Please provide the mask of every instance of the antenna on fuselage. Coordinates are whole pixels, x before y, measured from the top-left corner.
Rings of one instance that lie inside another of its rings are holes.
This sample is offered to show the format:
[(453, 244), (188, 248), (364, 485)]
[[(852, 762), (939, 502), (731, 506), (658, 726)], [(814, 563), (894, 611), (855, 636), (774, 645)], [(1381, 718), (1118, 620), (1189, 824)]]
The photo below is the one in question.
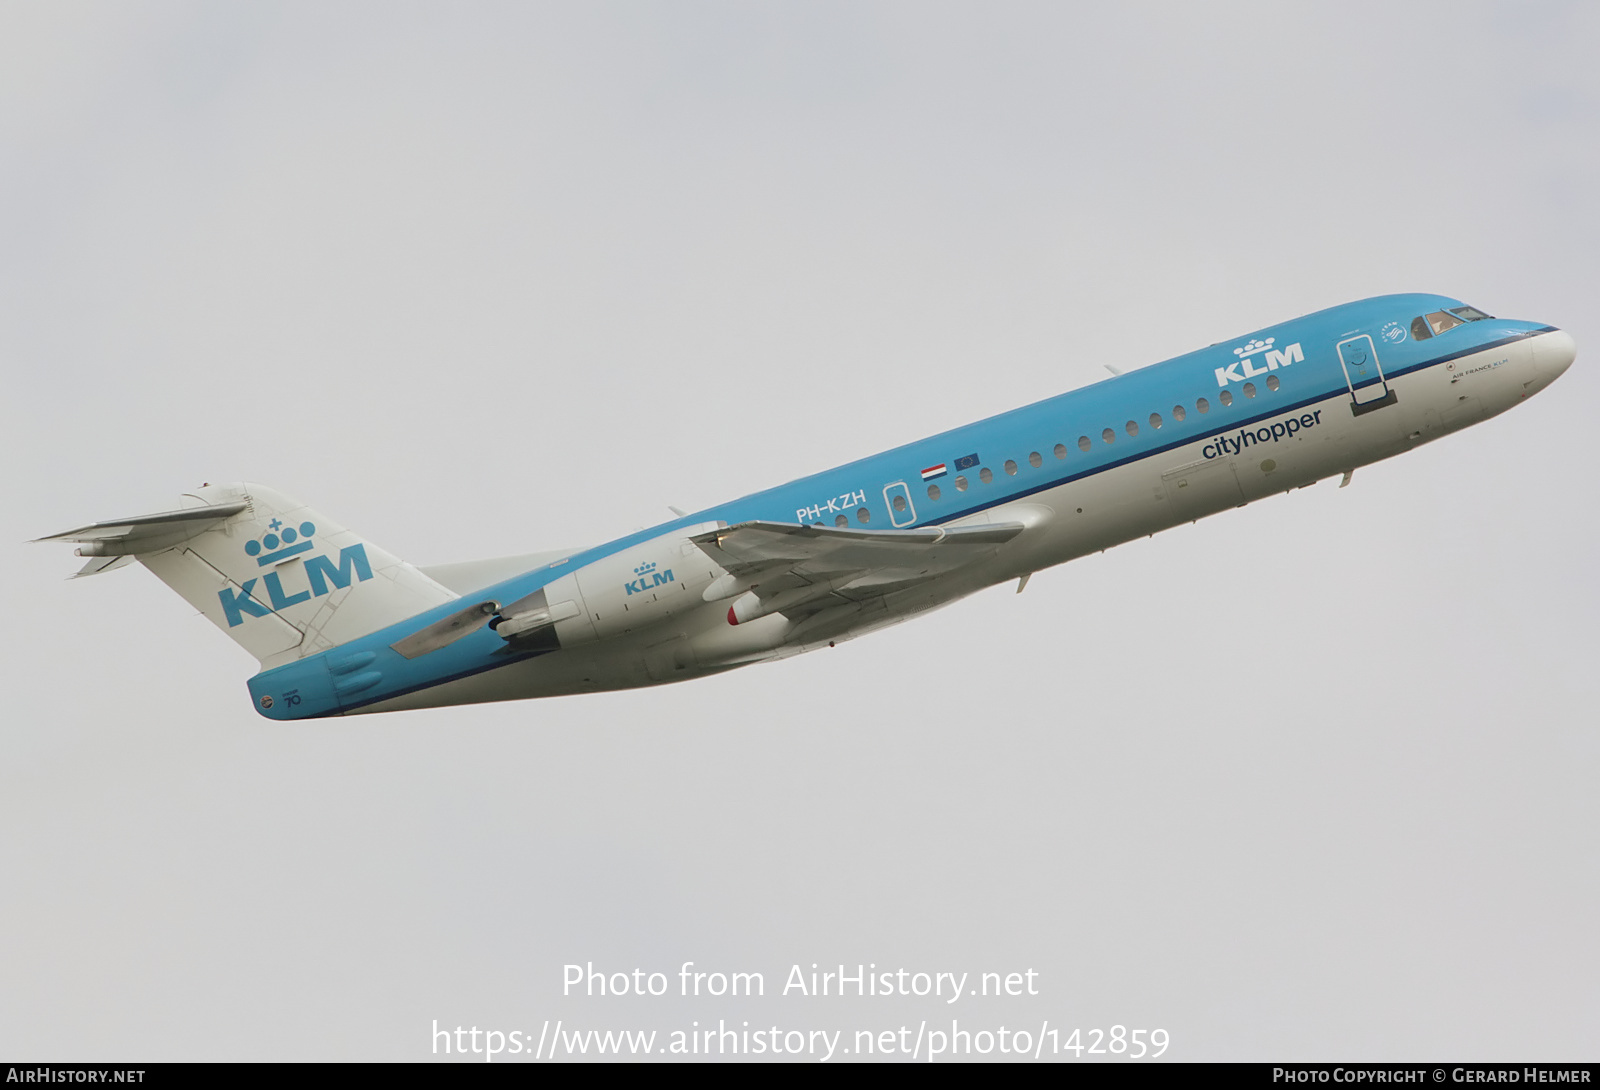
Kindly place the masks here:
[(1113, 376), (1121, 376), (1126, 372), (1110, 364), (1102, 364)]

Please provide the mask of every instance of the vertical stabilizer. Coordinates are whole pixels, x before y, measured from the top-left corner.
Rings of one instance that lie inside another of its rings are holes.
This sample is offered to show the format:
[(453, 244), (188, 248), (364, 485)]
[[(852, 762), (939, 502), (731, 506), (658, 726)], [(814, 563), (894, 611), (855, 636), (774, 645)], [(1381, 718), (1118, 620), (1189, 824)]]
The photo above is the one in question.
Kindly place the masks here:
[(84, 527), (45, 539), (84, 542), (80, 554), (93, 558), (80, 575), (109, 570), (117, 556), (137, 559), (268, 668), (331, 648), (456, 598), (456, 594), (398, 558), (314, 510), (259, 484), (206, 486), (185, 495), (181, 510)]

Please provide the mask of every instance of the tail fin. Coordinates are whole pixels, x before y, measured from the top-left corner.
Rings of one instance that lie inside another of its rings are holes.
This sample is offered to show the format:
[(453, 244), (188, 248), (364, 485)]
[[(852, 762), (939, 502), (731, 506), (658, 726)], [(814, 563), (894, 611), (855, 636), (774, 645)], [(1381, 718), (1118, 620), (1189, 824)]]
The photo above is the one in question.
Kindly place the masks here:
[(180, 510), (92, 525), (41, 539), (82, 542), (79, 554), (91, 558), (77, 576), (97, 574), (137, 559), (260, 661), (265, 670), (333, 647), (459, 597), (433, 579), (319, 513), (259, 484), (205, 486), (185, 495)]

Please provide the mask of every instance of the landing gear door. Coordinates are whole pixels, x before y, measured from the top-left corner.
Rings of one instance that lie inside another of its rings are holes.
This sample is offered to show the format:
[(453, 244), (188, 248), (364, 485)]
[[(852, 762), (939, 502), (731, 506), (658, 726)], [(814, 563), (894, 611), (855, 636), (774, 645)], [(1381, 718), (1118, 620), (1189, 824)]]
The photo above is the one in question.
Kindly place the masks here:
[(1337, 348), (1346, 379), (1357, 412), (1378, 407), (1389, 402), (1391, 397), (1372, 337), (1363, 334), (1340, 341)]

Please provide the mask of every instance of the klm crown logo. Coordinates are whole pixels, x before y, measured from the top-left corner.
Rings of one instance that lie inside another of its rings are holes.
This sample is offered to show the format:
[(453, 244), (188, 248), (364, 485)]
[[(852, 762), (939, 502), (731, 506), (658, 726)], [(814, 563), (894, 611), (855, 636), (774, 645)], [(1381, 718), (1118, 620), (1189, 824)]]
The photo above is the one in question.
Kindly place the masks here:
[[(302, 565), (268, 571), (258, 579), (265, 591), (265, 602), (256, 591), (257, 578), (252, 578), (219, 591), (219, 598), (229, 628), (240, 625), (249, 617), (262, 617), (329, 594), (335, 589), (348, 589), (355, 583), (370, 580), (374, 575), (362, 542), (340, 549), (337, 565), (326, 555), (307, 555)], [(268, 524), (268, 532), (245, 543), (244, 552), (261, 568), (273, 567), (314, 549), (315, 525), (308, 521), (293, 527), (274, 517)], [(283, 581), (286, 575), (293, 581), (302, 580), (301, 587), (284, 588)]]
[(633, 573), (639, 577), (624, 584), (627, 596), (644, 593), (652, 589), (675, 581), (672, 570), (668, 569), (658, 572), (656, 562), (648, 561), (633, 569)]
[(298, 528), (286, 526), (275, 517), (269, 524), (269, 532), (258, 540), (254, 539), (247, 542), (244, 547), (246, 554), (256, 559), (259, 567), (266, 567), (289, 557), (312, 550), (314, 544), (311, 540), (316, 530), (315, 525), (309, 521), (301, 523)]
[(1234, 349), (1235, 356), (1246, 357), (1256, 352), (1269, 348), (1274, 344), (1275, 338), (1270, 337), (1263, 340), (1251, 340), (1244, 347)]

